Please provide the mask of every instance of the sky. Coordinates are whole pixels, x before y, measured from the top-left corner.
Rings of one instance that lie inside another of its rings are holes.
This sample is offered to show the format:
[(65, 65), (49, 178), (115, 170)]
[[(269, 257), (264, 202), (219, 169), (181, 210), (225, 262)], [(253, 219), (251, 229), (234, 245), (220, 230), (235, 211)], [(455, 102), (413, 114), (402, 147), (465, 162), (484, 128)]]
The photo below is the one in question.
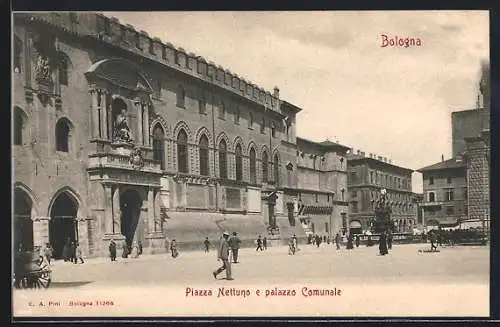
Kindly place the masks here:
[[(451, 112), (476, 108), (481, 60), (489, 60), (489, 16), (487, 11), (324, 11), (320, 12), (103, 12), (155, 37), (203, 57), (270, 91), (278, 85), (281, 98), (303, 109), (297, 117), (297, 135), (315, 141), (330, 140), (369, 153), (390, 158), (394, 164), (416, 170), (423, 167), (451, 157)], [(421, 47), (381, 47), (382, 36), (420, 39)], [(413, 192), (422, 192), (422, 174), (413, 173)]]

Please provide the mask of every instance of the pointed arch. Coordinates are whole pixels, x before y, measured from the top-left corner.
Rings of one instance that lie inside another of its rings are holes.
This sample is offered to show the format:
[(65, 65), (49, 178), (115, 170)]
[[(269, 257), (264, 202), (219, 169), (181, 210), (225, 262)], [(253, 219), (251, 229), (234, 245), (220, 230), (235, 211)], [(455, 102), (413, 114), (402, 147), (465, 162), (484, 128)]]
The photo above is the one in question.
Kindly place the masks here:
[(71, 187), (69, 186), (64, 186), (55, 192), (50, 201), (49, 204), (47, 212), (47, 216), (51, 216), (52, 209), (55, 202), (60, 195), (66, 192), (69, 196), (74, 202), (78, 209), (77, 217), (81, 217), (81, 210), (83, 201), (79, 194)]
[(255, 148), (252, 143), (250, 147), (249, 145), (249, 154), (248, 152), (249, 160), (250, 180), (251, 184), (256, 184), (257, 182), (257, 157)]
[(166, 136), (170, 136), (169, 126), (167, 122), (161, 115), (157, 114), (156, 114), (153, 119), (150, 125), (150, 135), (153, 135), (153, 130), (156, 124), (160, 124)]
[(192, 143), (192, 132), (188, 124), (184, 121), (179, 121), (175, 126), (173, 131), (173, 135), (174, 139), (176, 139), (181, 129), (186, 133), (188, 138), (187, 139), (188, 143)]
[(206, 127), (203, 126), (199, 128), (195, 134), (195, 140), (196, 144), (200, 144), (201, 138), (204, 134), (207, 138), (208, 140), (209, 147), (213, 147), (213, 139), (210, 132)]
[(26, 113), (21, 107), (17, 106), (14, 107), (13, 118), (13, 144), (16, 145), (22, 145), (25, 139), (25, 131), (26, 123), (28, 119), (28, 115)]
[(55, 129), (56, 151), (65, 152), (71, 152), (72, 148), (71, 140), (74, 128), (74, 126), (70, 120), (66, 117), (60, 117), (56, 123)]
[(32, 217), (36, 217), (38, 214), (38, 205), (39, 199), (34, 192), (30, 187), (23, 183), (18, 181), (14, 183), (14, 195), (16, 190), (22, 192), (30, 199), (32, 208)]
[(238, 181), (242, 181), (243, 179), (243, 153), (242, 146), (240, 142), (235, 142), (235, 147), (234, 145), (235, 153), (235, 170), (236, 180)]
[(62, 51), (58, 51), (58, 63), (59, 79), (59, 83), (62, 85), (68, 85), (69, 79), (70, 75), (71, 77), (72, 63), (70, 57), (65, 53)]
[(226, 179), (228, 178), (227, 169), (227, 158), (228, 146), (227, 137), (225, 138), (222, 137), (218, 142), (218, 149), (219, 169), (219, 177), (222, 179)]
[(184, 128), (179, 128), (177, 135), (176, 133), (177, 153), (177, 167), (179, 172), (184, 173), (189, 173), (189, 167), (188, 163), (189, 159), (188, 146), (189, 141), (188, 140), (188, 135)]
[(232, 146), (232, 144), (229, 139), (226, 133), (225, 132), (221, 132), (221, 133), (217, 136), (216, 141), (217, 148), (220, 143), (221, 140), (224, 140), (226, 144), (227, 148), (227, 151), (232, 151), (231, 144)]
[(233, 149), (236, 150), (236, 146), (239, 144), (241, 148), (242, 152), (243, 153), (241, 154), (246, 153), (246, 149), (242, 138), (240, 136), (236, 136), (233, 141)]
[(248, 156), (250, 155), (250, 149), (253, 148), (256, 152), (257, 154), (257, 150), (258, 148), (256, 144), (252, 139), (251, 141), (249, 141), (246, 147), (247, 152), (246, 150), (245, 154)]
[(260, 148), (260, 150), (258, 154), (259, 157), (262, 158), (262, 155), (265, 153), (267, 153), (269, 157), (270, 153), (269, 148), (268, 149), (267, 145), (262, 145)]
[(163, 171), (166, 167), (165, 162), (165, 132), (160, 122), (156, 122), (153, 126), (152, 124), (153, 129), (152, 136), (153, 158), (156, 162), (160, 163), (160, 167)]

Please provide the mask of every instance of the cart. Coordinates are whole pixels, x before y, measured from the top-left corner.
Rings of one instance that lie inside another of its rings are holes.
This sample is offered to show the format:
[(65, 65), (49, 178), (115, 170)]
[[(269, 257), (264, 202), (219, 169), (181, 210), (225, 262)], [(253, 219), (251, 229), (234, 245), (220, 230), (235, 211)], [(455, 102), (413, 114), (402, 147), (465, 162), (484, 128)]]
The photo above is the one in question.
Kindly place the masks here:
[(40, 249), (38, 248), (32, 251), (21, 251), (16, 253), (14, 260), (14, 272), (13, 281), (14, 287), (18, 289), (31, 288), (43, 288), (45, 289), (49, 287), (51, 283), (51, 270), (48, 263), (40, 253)]

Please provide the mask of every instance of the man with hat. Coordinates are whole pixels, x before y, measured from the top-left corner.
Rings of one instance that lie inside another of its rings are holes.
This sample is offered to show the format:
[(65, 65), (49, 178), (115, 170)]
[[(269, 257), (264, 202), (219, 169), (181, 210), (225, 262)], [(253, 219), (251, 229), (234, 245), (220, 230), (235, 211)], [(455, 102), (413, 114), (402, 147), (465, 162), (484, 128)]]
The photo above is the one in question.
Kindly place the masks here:
[(228, 242), (232, 252), (233, 262), (234, 263), (238, 263), (238, 249), (239, 251), (241, 241), (237, 235), (237, 232), (233, 232), (233, 235), (230, 237)]
[(224, 232), (222, 237), (220, 241), (218, 252), (218, 260), (222, 260), (223, 265), (215, 271), (213, 273), (214, 278), (217, 279), (217, 275), (223, 271), (224, 270), (226, 270), (226, 279), (229, 280), (233, 280), (232, 276), (231, 275), (231, 268), (229, 258), (229, 251), (230, 247), (228, 242), (229, 234), (228, 232)]

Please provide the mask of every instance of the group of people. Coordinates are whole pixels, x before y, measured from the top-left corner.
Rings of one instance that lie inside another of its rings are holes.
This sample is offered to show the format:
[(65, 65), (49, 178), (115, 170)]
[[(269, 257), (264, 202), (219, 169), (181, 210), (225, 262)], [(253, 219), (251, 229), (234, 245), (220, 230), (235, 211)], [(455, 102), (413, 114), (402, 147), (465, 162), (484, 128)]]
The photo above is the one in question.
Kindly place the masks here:
[(332, 240), (331, 240), (330, 236), (326, 236), (321, 237), (320, 235), (316, 234), (308, 234), (308, 243), (314, 245), (318, 247), (324, 242), (328, 244), (333, 243), (336, 245), (336, 249), (339, 250), (342, 244), (346, 242), (346, 249), (353, 249), (354, 245), (359, 248), (360, 244), (360, 239), (359, 235), (350, 234), (342, 236), (338, 232)]
[(261, 235), (259, 235), (256, 241), (257, 246), (256, 251), (260, 250), (263, 251), (263, 250), (267, 250), (267, 239), (264, 235), (264, 238), (261, 237)]
[[(215, 279), (217, 279), (217, 277), (221, 272), (226, 271), (226, 280), (233, 280), (231, 269), (231, 253), (233, 263), (238, 263), (238, 254), (241, 242), (237, 232), (233, 232), (231, 237), (228, 232), (223, 232), (222, 236), (220, 240), (219, 245), (217, 256), (217, 260), (222, 261), (222, 265), (216, 270), (212, 272)], [(260, 246), (262, 249), (262, 240), (261, 240)], [(259, 247), (259, 241), (258, 244), (258, 249)], [(259, 235), (259, 240), (261, 238)]]
[[(75, 264), (77, 264), (79, 260), (82, 265), (85, 262), (83, 258), (83, 251), (81, 247), (77, 241), (70, 238), (67, 238), (67, 239), (63, 247), (63, 258), (64, 262), (71, 262)], [(52, 258), (52, 250), (47, 250), (46, 253), (44, 249), (44, 254), (49, 254), (49, 252)], [(45, 248), (50, 247), (50, 249), (52, 249), (48, 243)]]
[[(132, 245), (128, 245), (127, 242), (123, 242), (122, 247), (122, 258), (128, 258), (130, 255), (134, 258), (138, 258), (143, 253), (143, 249), (142, 242), (138, 241), (136, 241)], [(110, 239), (110, 243), (108, 248), (111, 261), (116, 261), (117, 255), (117, 245), (115, 241)]]

